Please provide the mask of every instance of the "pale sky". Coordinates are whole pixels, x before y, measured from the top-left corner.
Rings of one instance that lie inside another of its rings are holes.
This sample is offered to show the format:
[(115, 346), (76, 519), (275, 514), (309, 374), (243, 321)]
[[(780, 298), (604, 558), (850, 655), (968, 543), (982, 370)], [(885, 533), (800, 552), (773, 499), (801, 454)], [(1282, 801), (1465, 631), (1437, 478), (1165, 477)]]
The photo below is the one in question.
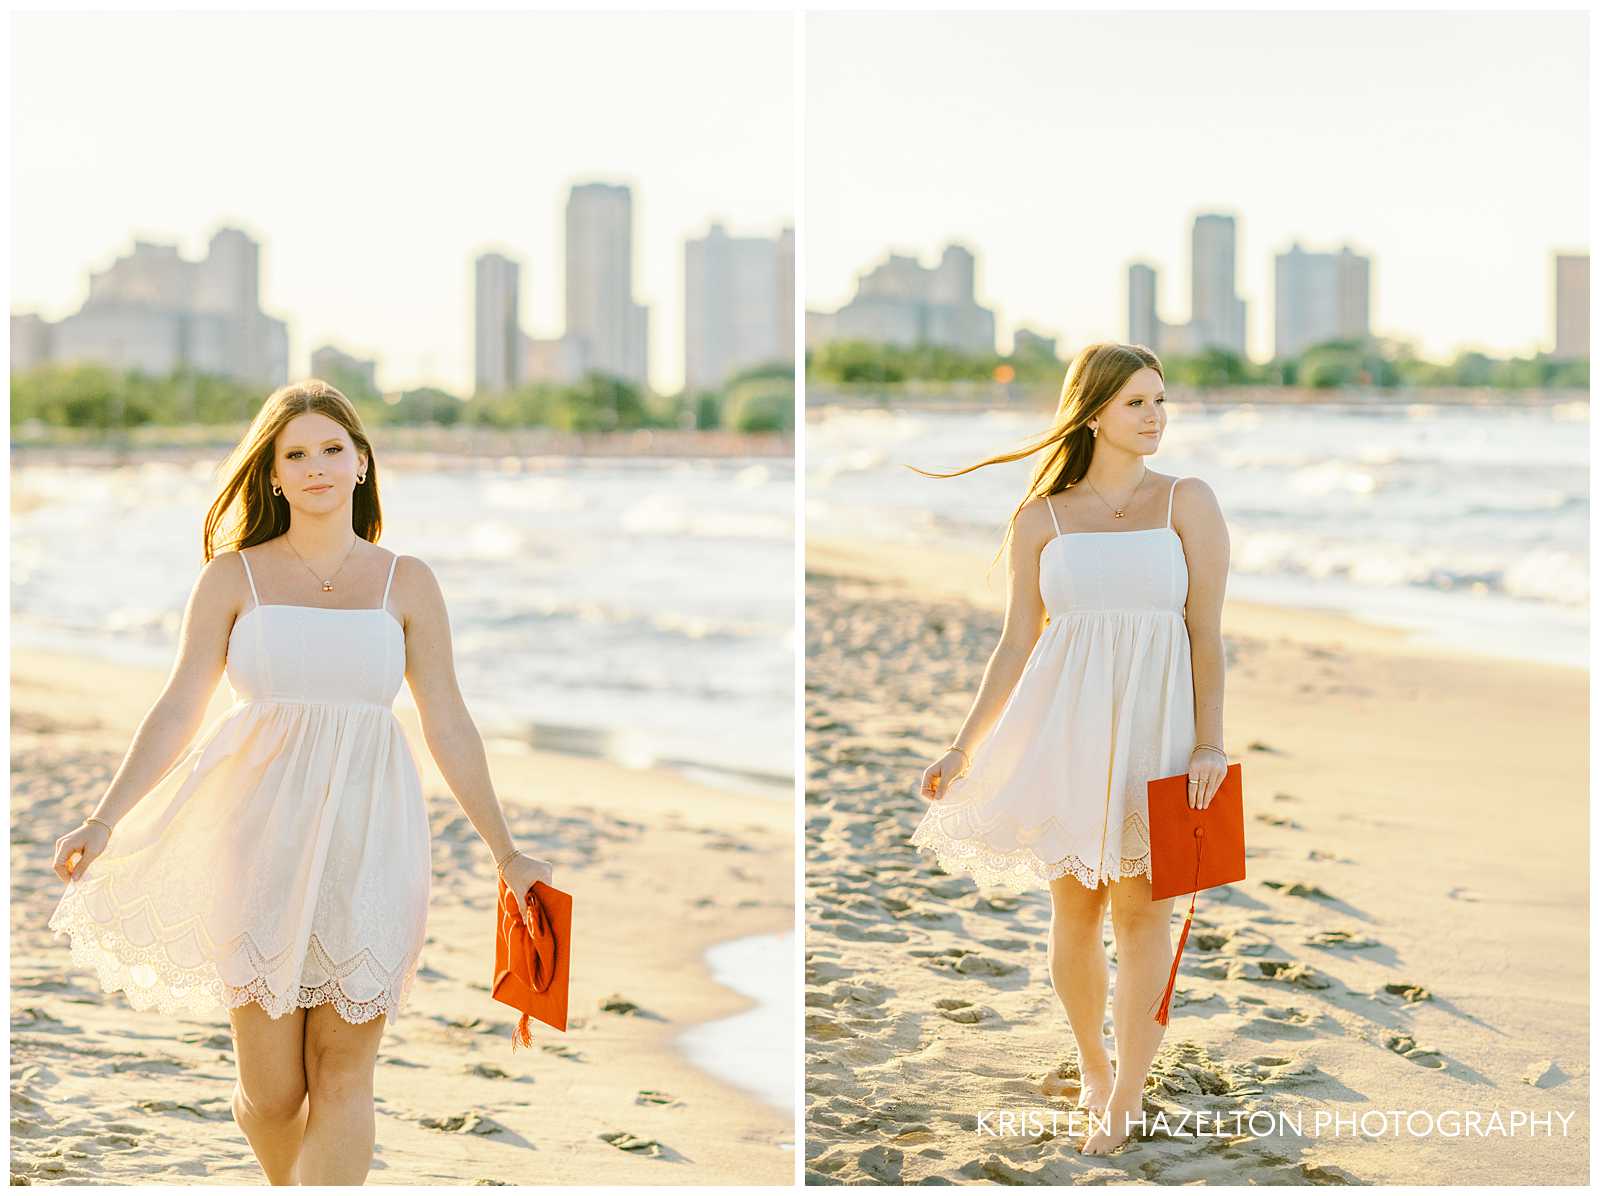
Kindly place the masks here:
[(178, 243), (185, 256), (198, 257), (217, 226), (234, 224), (262, 241), (262, 307), (290, 324), (291, 377), (305, 373), (311, 350), (326, 342), (379, 359), (379, 382), (390, 389), (432, 382), (465, 394), (471, 387), (471, 258), (492, 247), (522, 261), (522, 326), (532, 335), (555, 335), (562, 325), (562, 213), (573, 181), (627, 182), (634, 186), (636, 298), (650, 306), (651, 377), (658, 389), (677, 390), (683, 378), (683, 242), (720, 218), (735, 235), (775, 235), (795, 218), (793, 20), (781, 14), (314, 14), (12, 15), (12, 309), (58, 318), (76, 310), (87, 292), (87, 274), (131, 250), (134, 238)]
[(1588, 249), (1588, 19), (1586, 13), (1148, 13), (810, 14), (806, 26), (805, 266), (808, 306), (832, 309), (850, 298), (856, 276), (893, 248), (932, 265), (946, 240), (963, 240), (979, 254), (978, 300), (997, 309), (1003, 347), (1018, 324), (1061, 336), (1068, 351), (1094, 340), (1126, 338), (1126, 270), (1133, 259), (1157, 266), (1160, 317), (1175, 324), (1189, 320), (1189, 238), (1195, 213), (1222, 210), (1238, 219), (1238, 290), (1248, 303), (1248, 352), (1264, 360), (1272, 351), (1273, 257), (1297, 239), (1308, 251), (1335, 251), (1343, 244), (1372, 256), (1373, 331), (1414, 339), (1425, 356), (1444, 358), (1464, 347), (1519, 354), (1553, 346), (1553, 252)]

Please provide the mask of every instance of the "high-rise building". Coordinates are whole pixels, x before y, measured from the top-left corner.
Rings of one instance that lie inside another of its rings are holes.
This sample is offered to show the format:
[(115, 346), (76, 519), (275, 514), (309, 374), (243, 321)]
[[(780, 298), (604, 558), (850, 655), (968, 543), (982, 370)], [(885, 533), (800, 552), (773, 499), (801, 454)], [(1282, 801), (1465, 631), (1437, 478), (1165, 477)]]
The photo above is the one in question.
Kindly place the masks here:
[(777, 238), (729, 236), (721, 224), (713, 224), (706, 236), (685, 241), (685, 386), (692, 390), (714, 389), (738, 370), (761, 364), (793, 361), (793, 236), (790, 228)]
[(909, 346), (938, 345), (977, 355), (994, 354), (996, 333), (994, 312), (977, 304), (975, 296), (976, 257), (965, 247), (951, 243), (944, 248), (939, 265), (930, 269), (911, 256), (890, 253), (883, 262), (858, 277), (856, 295), (836, 312), (807, 312), (806, 337), (808, 348), (840, 339)]
[(1017, 328), (1013, 334), (1012, 356), (1018, 358), (1028, 357), (1037, 358), (1057, 358), (1057, 338), (1045, 335), (1026, 328)]
[(1236, 293), (1236, 222), (1232, 215), (1205, 213), (1195, 217), (1191, 240), (1191, 338), (1196, 349), (1221, 348), (1244, 357), (1246, 342), (1246, 304)]
[(1133, 263), (1128, 268), (1128, 343), (1143, 345), (1160, 353), (1160, 325), (1157, 313), (1157, 271), (1151, 266), (1141, 263)]
[(778, 243), (778, 289), (779, 295), (777, 317), (779, 326), (777, 336), (780, 349), (780, 359), (792, 362), (796, 360), (795, 295), (795, 231), (791, 225), (782, 230)]
[[(53, 325), (36, 317), (21, 317), (23, 358), (13, 357), (12, 369), (27, 368), (23, 360), (84, 361), (161, 375), (184, 369), (275, 387), (288, 380), (288, 325), (262, 312), (259, 301), (259, 244), (239, 229), (221, 228), (211, 237), (206, 257), (196, 261), (183, 258), (174, 244), (136, 241), (132, 251), (89, 277), (89, 294), (79, 311)], [(13, 319), (13, 345), (17, 345), (19, 324)]]
[(474, 393), (491, 394), (513, 389), (521, 380), (524, 349), (519, 320), (520, 267), (516, 262), (500, 254), (489, 252), (475, 258), (474, 323)]
[(353, 383), (373, 395), (378, 392), (375, 360), (358, 358), (332, 345), (325, 345), (312, 352), (310, 359), (311, 375), (336, 385)]
[(1318, 343), (1337, 340), (1365, 341), (1370, 338), (1370, 258), (1353, 252), (1347, 245), (1337, 253), (1308, 253), (1296, 241), (1288, 252), (1275, 257), (1274, 318), (1274, 356), (1291, 357)]
[(646, 386), (648, 369), (648, 310), (633, 300), (632, 190), (626, 185), (587, 183), (572, 186), (566, 208), (566, 336), (578, 340), (587, 368)]
[(1589, 254), (1556, 254), (1555, 261), (1555, 357), (1567, 359), (1585, 359), (1589, 357), (1590, 339)]

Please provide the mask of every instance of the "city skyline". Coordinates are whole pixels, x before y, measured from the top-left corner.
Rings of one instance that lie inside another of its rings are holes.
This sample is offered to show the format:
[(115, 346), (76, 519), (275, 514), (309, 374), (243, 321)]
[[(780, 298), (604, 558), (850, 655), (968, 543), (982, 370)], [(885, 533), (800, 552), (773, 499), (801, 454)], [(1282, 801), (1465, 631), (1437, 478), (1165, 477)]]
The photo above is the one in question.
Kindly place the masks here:
[(1230, 212), (1237, 217), (1237, 295), (1246, 304), (1248, 356), (1259, 362), (1271, 356), (1275, 258), (1296, 243), (1319, 252), (1350, 244), (1372, 258), (1372, 333), (1414, 341), (1422, 356), (1444, 360), (1469, 347), (1508, 357), (1553, 347), (1553, 256), (1588, 252), (1586, 30), (1583, 13), (1073, 13), (812, 14), (807, 18), (806, 307), (831, 310), (848, 302), (858, 273), (886, 252), (917, 253), (955, 240), (980, 253), (977, 302), (996, 308), (1003, 349), (1019, 324), (1056, 334), (1067, 347), (1126, 335), (1128, 264), (1143, 261), (1161, 265), (1157, 308), (1173, 320), (1189, 319), (1191, 221), (1200, 212)]
[[(236, 226), (261, 244), (261, 307), (290, 321), (290, 376), (304, 375), (312, 351), (328, 343), (377, 365), (386, 390), (433, 384), (466, 395), (473, 389), (473, 258), (499, 246), (522, 261), (523, 325), (535, 336), (562, 327), (562, 205), (575, 178), (632, 184), (635, 196), (636, 299), (654, 310), (648, 331), (652, 386), (675, 392), (684, 377), (683, 243), (713, 222), (776, 234), (793, 219), (792, 19), (786, 14), (207, 14), (97, 14), (98, 37), (85, 39), (73, 15), (17, 14), (13, 17), (11, 311), (61, 320), (82, 306), (91, 272), (102, 270), (138, 241), (173, 243), (184, 258), (201, 259), (214, 229)], [(275, 84), (309, 49), (341, 65), (340, 102), (331, 137), (322, 89)], [(627, 87), (596, 86), (596, 61)], [(427, 87), (396, 86), (414, 68)]]

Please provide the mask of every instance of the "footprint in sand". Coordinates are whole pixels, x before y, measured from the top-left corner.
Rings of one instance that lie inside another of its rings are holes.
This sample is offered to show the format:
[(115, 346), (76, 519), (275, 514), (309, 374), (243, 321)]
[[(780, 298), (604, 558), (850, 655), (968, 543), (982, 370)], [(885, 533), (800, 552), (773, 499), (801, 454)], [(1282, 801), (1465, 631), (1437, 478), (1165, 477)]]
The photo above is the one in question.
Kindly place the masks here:
[(1383, 986), (1382, 993), (1403, 998), (1406, 1003), (1415, 1003), (1433, 999), (1430, 991), (1421, 985), (1408, 982), (1390, 982)]
[(1300, 961), (1282, 960), (1258, 960), (1254, 962), (1258, 972), (1256, 978), (1313, 990), (1324, 990), (1332, 987), (1334, 982), (1331, 978)]
[(934, 1005), (940, 1015), (948, 1020), (961, 1024), (976, 1024), (991, 1017), (991, 1011), (977, 1006), (971, 1002), (958, 998), (942, 998), (935, 1001)]
[(1254, 815), (1256, 820), (1272, 826), (1298, 830), (1304, 829), (1302, 825), (1290, 817), (1263, 812), (1259, 812)]
[(488, 1117), (476, 1112), (469, 1113), (446, 1118), (422, 1117), (417, 1120), (424, 1127), (447, 1133), (466, 1133), (478, 1135), (490, 1135), (509, 1132), (506, 1127)]
[(1408, 1034), (1392, 1034), (1385, 1037), (1384, 1044), (1388, 1049), (1422, 1066), (1432, 1069), (1445, 1069), (1447, 1062), (1438, 1051), (1418, 1046), (1414, 1037)]
[(642, 1137), (623, 1131), (614, 1131), (598, 1135), (599, 1139), (621, 1150), (650, 1157), (659, 1157), (664, 1149), (658, 1141)]
[(1346, 929), (1331, 929), (1313, 934), (1302, 940), (1308, 945), (1331, 949), (1355, 950), (1375, 948), (1383, 945), (1377, 941), (1361, 935), (1356, 930)]
[(1288, 882), (1280, 880), (1264, 880), (1260, 882), (1266, 886), (1290, 895), (1326, 900), (1336, 900), (1332, 895), (1317, 886), (1298, 881)]
[(1463, 886), (1455, 886), (1448, 891), (1447, 896), (1452, 899), (1475, 903), (1482, 900), (1481, 895), (1475, 891)]
[(1260, 1009), (1260, 1014), (1241, 1026), (1238, 1033), (1246, 1037), (1264, 1041), (1273, 1041), (1287, 1039), (1308, 1039), (1315, 1036), (1314, 1024), (1318, 1019), (1318, 1015), (1294, 1006), (1268, 1006)]
[(636, 1093), (635, 1104), (670, 1107), (683, 1107), (685, 1102), (664, 1092), (656, 1090), (640, 1090)]

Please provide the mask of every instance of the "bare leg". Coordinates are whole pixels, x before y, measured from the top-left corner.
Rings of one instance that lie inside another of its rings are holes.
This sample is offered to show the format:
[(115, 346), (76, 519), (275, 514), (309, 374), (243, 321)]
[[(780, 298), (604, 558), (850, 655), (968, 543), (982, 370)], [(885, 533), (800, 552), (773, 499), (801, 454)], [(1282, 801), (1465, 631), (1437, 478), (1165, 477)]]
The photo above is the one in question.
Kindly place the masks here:
[(297, 1166), (307, 1119), (307, 1085), (303, 1064), (304, 1010), (296, 1009), (274, 1020), (257, 1003), (250, 1003), (230, 1010), (239, 1078), (234, 1090), (232, 1105), (234, 1119), (244, 1133), (270, 1185), (293, 1185), (299, 1183)]
[[(1089, 889), (1069, 874), (1051, 882), (1052, 914), (1048, 959), (1052, 985), (1064, 1008), (1078, 1048), (1081, 1088), (1077, 1108), (1103, 1110), (1110, 1099), (1114, 1075), (1104, 1038), (1103, 1029), (1109, 982), (1109, 971), (1102, 935), (1108, 888)], [(1047, 1083), (1046, 1094), (1054, 1095)]]
[(359, 1025), (345, 1022), (332, 1004), (321, 1004), (308, 1010), (305, 1043), (305, 1064), (310, 1108), (300, 1169), (304, 1184), (363, 1185), (372, 1162), (375, 1137), (373, 1082), (376, 1057), (386, 1018), (383, 1014)]
[(1117, 1071), (1106, 1124), (1089, 1135), (1081, 1149), (1087, 1154), (1107, 1153), (1122, 1143), (1131, 1131), (1126, 1119), (1136, 1122), (1142, 1111), (1144, 1082), (1167, 1029), (1154, 1019), (1153, 1009), (1166, 983), (1173, 957), (1170, 923), (1175, 898), (1152, 901), (1150, 879), (1139, 876), (1120, 879), (1112, 887), (1112, 919), (1118, 954), (1116, 990), (1113, 1000), (1113, 1019), (1117, 1053)]

